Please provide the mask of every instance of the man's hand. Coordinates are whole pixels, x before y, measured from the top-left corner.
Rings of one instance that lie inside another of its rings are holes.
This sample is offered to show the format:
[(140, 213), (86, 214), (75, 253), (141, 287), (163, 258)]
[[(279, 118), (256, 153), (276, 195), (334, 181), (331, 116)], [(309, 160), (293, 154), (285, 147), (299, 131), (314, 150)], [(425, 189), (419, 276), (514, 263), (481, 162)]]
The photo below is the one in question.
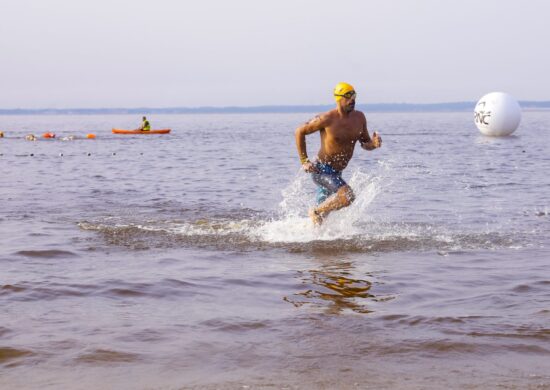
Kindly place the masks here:
[(308, 160), (302, 164), (302, 168), (303, 168), (305, 172), (311, 173), (315, 173), (318, 171), (315, 165), (316, 164), (314, 164)]
[(372, 144), (374, 147), (375, 148), (380, 148), (382, 144), (382, 140), (378, 133), (377, 132), (373, 132), (373, 136), (371, 140)]

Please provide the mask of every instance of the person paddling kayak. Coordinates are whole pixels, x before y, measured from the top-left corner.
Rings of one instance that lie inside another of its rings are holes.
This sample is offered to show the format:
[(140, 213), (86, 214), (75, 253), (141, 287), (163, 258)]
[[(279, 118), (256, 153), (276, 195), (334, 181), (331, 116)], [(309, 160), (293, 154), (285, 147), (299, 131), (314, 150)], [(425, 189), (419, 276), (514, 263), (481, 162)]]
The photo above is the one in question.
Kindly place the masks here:
[(138, 130), (145, 131), (150, 131), (151, 129), (150, 123), (149, 122), (146, 117), (147, 116), (143, 116), (142, 120), (142, 124), (138, 129)]

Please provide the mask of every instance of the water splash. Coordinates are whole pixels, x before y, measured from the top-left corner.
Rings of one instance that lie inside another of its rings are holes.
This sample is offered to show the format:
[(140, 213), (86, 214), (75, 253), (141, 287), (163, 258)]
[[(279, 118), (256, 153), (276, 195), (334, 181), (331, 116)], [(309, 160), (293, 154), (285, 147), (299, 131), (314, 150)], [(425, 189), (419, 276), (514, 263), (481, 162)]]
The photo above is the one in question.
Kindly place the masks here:
[[(308, 174), (299, 171), (282, 192), (282, 200), (273, 212), (246, 210), (211, 211), (202, 208), (197, 215), (196, 208), (183, 213), (180, 208), (166, 214), (167, 219), (160, 219), (132, 220), (135, 216), (106, 217), (94, 222), (79, 222), (81, 229), (101, 232), (108, 243), (139, 249), (170, 246), (203, 246), (237, 250), (254, 250), (272, 248), (283, 248), (294, 251), (320, 250), (325, 251), (382, 251), (437, 250), (443, 253), (464, 249), (509, 247), (525, 241), (520, 233), (503, 232), (499, 229), (473, 230), (463, 224), (456, 226), (439, 223), (435, 221), (416, 221), (399, 218), (396, 222), (395, 210), (384, 205), (385, 200), (380, 194), (392, 194), (394, 180), (401, 182), (402, 171), (392, 168), (391, 161), (380, 162), (368, 174), (358, 169), (352, 170), (348, 181), (355, 194), (355, 201), (351, 206), (331, 213), (322, 226), (314, 226), (307, 214), (308, 210), (315, 205), (314, 186)], [(177, 214), (178, 220), (172, 217)]]
[(308, 210), (314, 206), (314, 197), (309, 185), (310, 177), (305, 174), (298, 174), (289, 186), (282, 191), (283, 199), (280, 203), (277, 217), (264, 223), (251, 232), (256, 239), (272, 243), (279, 242), (305, 242), (319, 240), (327, 240), (348, 239), (369, 233), (365, 229), (366, 223), (373, 219), (368, 213), (370, 205), (381, 191), (380, 178), (372, 174), (367, 174), (357, 170), (352, 175), (348, 184), (353, 188), (356, 198), (352, 205), (344, 209), (336, 211), (329, 215), (323, 225), (315, 227), (307, 215)]

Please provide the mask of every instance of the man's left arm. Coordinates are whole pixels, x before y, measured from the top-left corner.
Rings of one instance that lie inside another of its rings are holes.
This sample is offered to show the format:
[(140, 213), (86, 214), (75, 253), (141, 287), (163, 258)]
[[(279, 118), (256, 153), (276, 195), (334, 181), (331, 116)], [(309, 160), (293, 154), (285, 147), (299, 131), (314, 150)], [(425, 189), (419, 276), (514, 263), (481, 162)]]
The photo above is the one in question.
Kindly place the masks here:
[(361, 147), (366, 150), (373, 150), (382, 146), (382, 140), (377, 132), (373, 132), (373, 137), (371, 138), (368, 132), (366, 119), (365, 119), (359, 141), (361, 143)]

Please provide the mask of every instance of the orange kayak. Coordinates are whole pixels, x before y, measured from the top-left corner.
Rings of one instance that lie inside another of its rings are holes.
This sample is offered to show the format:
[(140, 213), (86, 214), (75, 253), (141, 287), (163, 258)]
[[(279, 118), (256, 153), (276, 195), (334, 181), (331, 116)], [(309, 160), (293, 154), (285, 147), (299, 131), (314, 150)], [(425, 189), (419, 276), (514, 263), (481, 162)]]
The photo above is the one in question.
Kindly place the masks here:
[(128, 130), (112, 128), (112, 133), (117, 134), (166, 134), (170, 133), (171, 129), (161, 129), (145, 131), (139, 130)]

